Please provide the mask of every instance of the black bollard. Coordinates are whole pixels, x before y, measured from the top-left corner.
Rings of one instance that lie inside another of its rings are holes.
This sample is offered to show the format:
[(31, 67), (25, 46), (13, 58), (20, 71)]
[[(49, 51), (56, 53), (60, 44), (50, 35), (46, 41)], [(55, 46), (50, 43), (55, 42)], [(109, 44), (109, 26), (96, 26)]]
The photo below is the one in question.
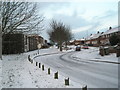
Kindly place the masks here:
[(54, 75), (54, 79), (58, 79), (58, 73), (57, 71)]
[(30, 55), (28, 55), (28, 59), (30, 62)]
[(39, 62), (36, 62), (36, 67), (38, 63)]
[(65, 79), (65, 85), (69, 85), (69, 78), (67, 79)]
[(48, 74), (50, 74), (50, 68), (48, 68)]
[(41, 68), (41, 63), (39, 63), (39, 68)]
[(42, 69), (44, 72), (44, 65), (42, 65)]
[(87, 85), (83, 87), (82, 90), (87, 90)]

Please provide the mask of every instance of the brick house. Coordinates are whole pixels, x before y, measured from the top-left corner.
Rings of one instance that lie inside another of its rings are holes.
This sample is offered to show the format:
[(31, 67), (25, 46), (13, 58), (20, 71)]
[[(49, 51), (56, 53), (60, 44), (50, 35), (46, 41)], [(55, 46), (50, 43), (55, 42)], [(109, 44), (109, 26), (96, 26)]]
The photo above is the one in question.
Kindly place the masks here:
[(39, 48), (40, 48), (46, 43), (43, 37), (36, 35), (30, 35), (28, 36), (29, 40), (28, 38), (29, 47), (29, 51), (38, 49)]
[(28, 35), (17, 33), (19, 34), (15, 33), (17, 34), (6, 34), (4, 35), (4, 39), (2, 41), (2, 54), (14, 54), (21, 53), (34, 50), (38, 49), (38, 44), (44, 44), (44, 40), (41, 36), (35, 35)]
[(81, 40), (74, 40), (74, 45), (80, 45), (81, 44)]
[(120, 32), (118, 28), (118, 27), (114, 28), (111, 28), (102, 34), (101, 33), (100, 39), (100, 43), (105, 45), (109, 45), (110, 44), (109, 40), (110, 36), (112, 36), (114, 34), (120, 34)]
[(72, 45), (83, 45), (84, 44), (84, 40), (86, 39), (81, 39), (79, 40), (73, 40), (69, 42), (71, 46)]
[(111, 28), (110, 26), (109, 30), (106, 31), (101, 33), (98, 32), (97, 34), (90, 35), (85, 41), (86, 44), (92, 44), (94, 46), (106, 45), (110, 45), (109, 39), (111, 35), (112, 36), (114, 34), (119, 34), (120, 36), (120, 31), (118, 27), (114, 28)]
[(85, 44), (86, 44), (94, 46), (99, 46), (100, 42), (100, 37), (101, 33), (98, 32), (97, 34), (91, 34), (87, 39), (86, 37)]

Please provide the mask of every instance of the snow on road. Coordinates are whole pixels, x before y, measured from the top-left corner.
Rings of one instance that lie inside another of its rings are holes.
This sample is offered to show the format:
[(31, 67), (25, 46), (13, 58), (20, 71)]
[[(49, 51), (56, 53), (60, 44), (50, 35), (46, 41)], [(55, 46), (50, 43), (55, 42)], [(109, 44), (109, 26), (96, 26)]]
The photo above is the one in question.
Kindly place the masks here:
[[(97, 85), (101, 86), (106, 85), (103, 87), (116, 87), (117, 77), (117, 66), (115, 65), (100, 63), (90, 63), (80, 62), (82, 63), (77, 62), (73, 62), (73, 60), (69, 57), (74, 57), (86, 59), (107, 60), (114, 61), (112, 60), (117, 61), (117, 59), (114, 54), (102, 57), (98, 54), (98, 48), (91, 48), (87, 50), (83, 50), (79, 52), (74, 52), (74, 50), (76, 48), (74, 47), (72, 48), (75, 48), (73, 50), (59, 52), (59, 50), (55, 48), (45, 49), (39, 50), (41, 56), (36, 57), (34, 60), (43, 64), (45, 64), (45, 71), (43, 71), (39, 68), (35, 66), (35, 62), (34, 64), (32, 64), (27, 60), (27, 56), (30, 54), (32, 58), (38, 52), (36, 51), (38, 50), (25, 53), (18, 55), (4, 55), (3, 57), (3, 61), (0, 61), (0, 71), (3, 73), (0, 73), (0, 80), (2, 80), (0, 87), (7, 88), (71, 88), (80, 88), (86, 84), (91, 87), (98, 87)], [(65, 86), (64, 83), (64, 79), (69, 77), (70, 79), (70, 86)], [(59, 79), (57, 80), (55, 80), (53, 75), (57, 70), (59, 73)], [(49, 75), (47, 74), (47, 70), (50, 66), (51, 70), (51, 75)], [(61, 54), (62, 55), (66, 55), (62, 58), (67, 60), (65, 61), (60, 59)], [(67, 54), (67, 52), (69, 52), (72, 51), (73, 53), (71, 54), (72, 53)], [(57, 53), (55, 54), (49, 54), (51, 53)], [(94, 82), (94, 86), (93, 84)]]
[[(33, 51), (21, 54), (11, 55), (4, 55), (3, 57), (3, 61), (0, 61), (0, 70), (2, 70), (2, 74), (0, 72), (0, 77), (1, 77), (0, 80), (2, 79), (2, 81), (0, 85), (1, 89), (2, 87), (5, 88), (71, 88), (69, 87), (73, 88), (76, 87), (77, 84), (74, 81), (71, 85), (70, 83), (70, 86), (65, 86), (64, 83), (64, 79), (66, 78), (61, 75), (59, 75), (59, 79), (58, 80), (54, 79), (54, 73), (57, 71), (51, 71), (51, 75), (48, 75), (47, 73), (47, 69), (45, 65), (45, 71), (42, 71), (41, 68), (35, 66), (35, 64), (36, 63), (32, 64), (27, 60), (27, 58), (29, 54), (33, 57), (37, 52), (37, 50), (35, 51)], [(49, 48), (51, 49), (43, 49), (39, 51), (41, 53), (39, 54), (56, 53), (60, 53), (58, 49), (54, 48)], [(1, 67), (2, 65), (2, 69)], [(2, 77), (1, 76), (2, 75)]]
[[(95, 58), (93, 57), (97, 55), (95, 54), (98, 54), (98, 49), (96, 48), (90, 48), (92, 49), (84, 50), (83, 50), (79, 52), (73, 51), (66, 53), (59, 54), (55, 55), (51, 55), (40, 57), (42, 56), (38, 57), (37, 58), (36, 56), (35, 61), (45, 63), (43, 64), (47, 65), (52, 68), (59, 71), (63, 76), (69, 76), (71, 80), (77, 82), (79, 85), (76, 87), (80, 86), (81, 87), (83, 85), (88, 85), (89, 88), (116, 88), (118, 85), (118, 64), (107, 63), (101, 62), (97, 63), (99, 62), (92, 62), (94, 61), (88, 62), (90, 61), (85, 61), (84, 59), (80, 59), (80, 61), (75, 60), (70, 57), (73, 55), (79, 56), (79, 58), (82, 58), (82, 56), (76, 55), (78, 52), (79, 54), (84, 52), (83, 57), (85, 57), (85, 56), (89, 58), (89, 53), (94, 53), (95, 55), (92, 57)], [(117, 57), (111, 56), (111, 58), (115, 58)]]
[(76, 58), (77, 59), (78, 57), (78, 60), (82, 59), (86, 60), (90, 60), (103, 61), (117, 62), (118, 62), (118, 58), (117, 58), (115, 53), (108, 55), (103, 56), (99, 55), (99, 48), (95, 47), (91, 47), (88, 49), (83, 49), (79, 52), (77, 52), (71, 55), (71, 57)]

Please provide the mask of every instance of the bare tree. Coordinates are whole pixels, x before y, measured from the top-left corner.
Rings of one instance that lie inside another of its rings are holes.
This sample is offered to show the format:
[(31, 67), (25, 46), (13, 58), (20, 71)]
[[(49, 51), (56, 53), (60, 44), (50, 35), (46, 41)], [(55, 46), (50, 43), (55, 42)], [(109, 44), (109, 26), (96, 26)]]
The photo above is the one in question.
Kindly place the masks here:
[(54, 42), (55, 42), (59, 45), (60, 49), (61, 52), (62, 50), (62, 46), (63, 42), (66, 42), (72, 39), (72, 34), (70, 30), (70, 27), (65, 25), (61, 22), (56, 22), (55, 20), (52, 20), (51, 24), (50, 22), (50, 31), (48, 31), (49, 39)]
[[(0, 42), (4, 41), (5, 37), (6, 39), (5, 34), (16, 33), (21, 33), (34, 34), (32, 33), (38, 34), (39, 32), (39, 31), (43, 30), (44, 25), (43, 27), (42, 23), (44, 19), (44, 18), (41, 14), (40, 16), (37, 10), (38, 6), (37, 8), (37, 3), (29, 2), (7, 2), (1, 1), (0, 4), (0, 34), (2, 34), (0, 38)], [(1, 52), (3, 51), (0, 51), (0, 57), (2, 57)], [(2, 44), (0, 45), (1, 47), (2, 45)], [(0, 50), (2, 50), (1, 48)]]
[(10, 33), (17, 33), (15, 32), (23, 33), (27, 32), (28, 33), (34, 32), (39, 29), (43, 28), (43, 26), (41, 26), (41, 24), (44, 19), (45, 18), (41, 15), (40, 17), (37, 13), (37, 5), (36, 3), (26, 2), (0, 2), (0, 12), (1, 16), (0, 17), (2, 22), (1, 26), (3, 27), (1, 27), (2, 31), (2, 35)]

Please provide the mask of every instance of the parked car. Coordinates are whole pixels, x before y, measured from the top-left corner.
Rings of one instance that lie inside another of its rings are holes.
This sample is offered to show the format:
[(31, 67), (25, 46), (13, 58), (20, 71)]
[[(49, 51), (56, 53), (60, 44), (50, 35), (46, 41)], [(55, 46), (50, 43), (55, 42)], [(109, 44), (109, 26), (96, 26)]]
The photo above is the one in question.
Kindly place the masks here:
[(77, 46), (75, 50), (76, 51), (81, 51), (81, 47), (79, 46)]
[(89, 49), (89, 47), (87, 46), (83, 46), (82, 49)]

